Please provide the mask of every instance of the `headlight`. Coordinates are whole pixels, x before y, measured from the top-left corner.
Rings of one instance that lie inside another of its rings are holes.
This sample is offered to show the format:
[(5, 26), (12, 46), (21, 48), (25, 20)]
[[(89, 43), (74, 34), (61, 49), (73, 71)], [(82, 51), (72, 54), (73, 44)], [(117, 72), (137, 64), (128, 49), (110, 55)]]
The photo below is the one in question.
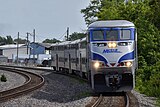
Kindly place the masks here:
[(131, 67), (132, 66), (132, 62), (129, 61), (124, 64), (128, 67)]
[(114, 42), (110, 42), (109, 44), (108, 42), (108, 47), (111, 48), (116, 48), (117, 46), (118, 45)]
[(111, 48), (112, 47), (112, 43), (108, 43), (108, 47)]
[(95, 62), (94, 65), (95, 68), (99, 68), (100, 64), (99, 62)]
[(102, 61), (97, 61), (93, 60), (92, 63), (93, 67), (96, 68), (96, 69), (105, 67), (105, 63)]

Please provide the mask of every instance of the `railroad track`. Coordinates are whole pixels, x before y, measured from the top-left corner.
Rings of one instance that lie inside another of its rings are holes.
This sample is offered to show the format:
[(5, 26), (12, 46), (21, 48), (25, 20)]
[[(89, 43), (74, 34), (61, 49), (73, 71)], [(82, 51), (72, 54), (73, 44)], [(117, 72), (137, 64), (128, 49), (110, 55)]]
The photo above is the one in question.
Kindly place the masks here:
[(53, 69), (47, 69), (32, 67), (19, 66), (5, 65), (0, 65), (0, 67), (7, 67), (14, 68), (22, 70), (24, 69), (29, 70), (36, 70), (45, 71), (43, 70), (50, 72), (54, 72), (52, 73), (63, 75), (68, 76), (72, 78), (74, 78), (78, 80), (81, 80), (85, 82), (88, 82), (88, 80), (84, 78), (82, 78), (76, 75), (69, 74), (67, 73), (54, 71)]
[(107, 94), (109, 95), (101, 94), (100, 94), (93, 104), (92, 103), (91, 107), (129, 107), (130, 106), (129, 103), (130, 105), (128, 94), (127, 93), (123, 93), (119, 96), (118, 94), (118, 96)]
[(102, 101), (103, 100), (103, 96), (104, 95), (100, 94), (96, 101), (94, 102), (96, 103), (92, 103), (94, 104), (90, 107), (98, 107)]
[(25, 77), (26, 81), (24, 84), (15, 88), (10, 89), (5, 91), (1, 91), (0, 94), (0, 103), (8, 100), (12, 98), (14, 98), (21, 95), (28, 93), (41, 87), (44, 83), (44, 78), (42, 76), (29, 72), (22, 70), (9, 67), (1, 66), (0, 69), (3, 70), (11, 72), (14, 72), (19, 74)]
[[(115, 95), (110, 94), (110, 93), (106, 95), (104, 94), (99, 94), (98, 98), (96, 94), (96, 98), (94, 98), (94, 101), (93, 101), (85, 107), (138, 107), (139, 105), (137, 100), (131, 93), (131, 92), (127, 93), (122, 93), (119, 95), (117, 95), (113, 94)], [(28, 70), (32, 69), (33, 70), (42, 70), (51, 71), (53, 72), (53, 70), (49, 69), (33, 68), (26, 67), (14, 66), (6, 66), (7, 67), (11, 67), (9, 68), (15, 69), (15, 68), (19, 70), (25, 69)], [(65, 75), (70, 77), (73, 78), (81, 80), (85, 82), (87, 82), (87, 80), (85, 79), (83, 79), (74, 75), (71, 75), (59, 72), (54, 72), (56, 74)], [(0, 68), (5, 66), (6, 65), (0, 65)]]

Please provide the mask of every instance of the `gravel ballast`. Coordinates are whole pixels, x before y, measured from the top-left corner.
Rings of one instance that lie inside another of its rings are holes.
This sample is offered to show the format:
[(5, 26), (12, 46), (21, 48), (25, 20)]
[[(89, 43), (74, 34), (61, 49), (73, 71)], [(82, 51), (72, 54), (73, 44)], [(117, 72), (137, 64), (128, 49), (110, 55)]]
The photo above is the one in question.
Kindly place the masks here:
[(0, 80), (0, 92), (3, 91), (17, 87), (23, 85), (26, 80), (25, 79), (23, 76), (16, 73), (6, 71), (2, 70), (0, 70), (0, 78), (2, 74), (3, 75), (4, 74), (7, 80), (6, 82), (1, 82)]
[(134, 90), (130, 91), (132, 92), (134, 96), (138, 99), (139, 105), (141, 107), (155, 107), (156, 103), (156, 98), (154, 97), (147, 97), (146, 95), (142, 94), (139, 93)]
[(0, 104), (0, 106), (9, 107), (83, 107), (91, 101), (92, 99), (91, 95), (92, 91), (92, 90), (88, 84), (82, 81), (77, 80), (63, 75), (55, 74), (53, 72), (37, 71), (30, 71), (33, 72), (43, 75), (43, 76), (45, 79), (45, 84), (42, 88), (24, 96), (5, 102)]
[[(29, 72), (33, 72), (42, 75), (45, 79), (45, 83), (43, 87), (33, 92), (23, 96), (21, 96), (17, 98), (0, 104), (0, 107), (85, 107), (92, 99), (93, 98), (91, 94), (92, 92), (92, 90), (88, 84), (84, 82), (62, 75), (52, 73), (54, 72), (43, 70), (45, 71), (36, 71), (38, 70), (33, 71), (33, 70)], [(136, 97), (138, 99), (139, 105), (141, 107), (155, 107), (156, 102), (155, 98), (150, 97), (146, 97), (146, 96), (137, 92), (133, 90), (132, 92)], [(20, 84), (19, 82), (23, 82), (21, 84), (24, 83), (24, 78), (22, 79), (17, 78), (17, 76), (14, 77), (16, 79), (14, 84)], [(10, 84), (8, 84), (8, 87), (12, 87), (9, 85), (11, 85), (13, 81), (10, 81)], [(11, 77), (13, 78), (14, 73)], [(22, 78), (21, 75), (20, 78)], [(0, 88), (1, 90), (1, 86)]]

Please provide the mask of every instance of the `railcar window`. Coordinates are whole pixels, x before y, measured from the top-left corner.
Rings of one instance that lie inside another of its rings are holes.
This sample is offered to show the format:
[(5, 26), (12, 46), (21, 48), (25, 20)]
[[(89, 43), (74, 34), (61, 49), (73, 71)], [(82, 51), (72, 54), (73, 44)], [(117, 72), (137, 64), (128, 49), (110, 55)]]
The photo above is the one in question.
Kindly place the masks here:
[(64, 62), (65, 60), (65, 58), (61, 57), (59, 57), (59, 62)]
[(55, 60), (54, 56), (51, 56), (51, 60), (54, 61), (55, 61)]
[(86, 58), (82, 58), (82, 64), (86, 64)]
[(74, 63), (76, 63), (77, 59), (76, 61), (76, 58), (71, 58), (71, 62)]
[(56, 47), (53, 47), (53, 50), (56, 50)]
[(64, 46), (62, 45), (63, 46), (59, 46), (59, 50), (64, 50)]
[(70, 49), (69, 45), (68, 44), (66, 49)]
[(69, 61), (68, 60), (68, 58), (65, 58), (65, 62)]
[(54, 51), (54, 47), (50, 47), (52, 48), (50, 49)]
[(74, 49), (75, 48), (75, 44), (71, 44), (71, 49)]
[(78, 49), (78, 44), (75, 44), (75, 48)]
[(130, 30), (121, 30), (120, 40), (121, 38), (122, 40), (125, 39), (123, 40), (130, 39), (131, 39), (131, 36), (130, 32), (131, 34)]
[(58, 46), (58, 50), (61, 50), (61, 46)]
[(86, 41), (84, 41), (80, 43), (80, 48), (86, 48)]
[(64, 49), (64, 50), (68, 48), (67, 47), (65, 44)]
[(118, 30), (108, 30), (110, 31), (106, 31), (106, 39), (110, 41), (117, 41), (118, 39)]
[(100, 30), (97, 30), (92, 32), (93, 40), (104, 40), (104, 31)]
[(76, 58), (76, 63), (79, 64), (79, 58)]
[(71, 49), (71, 45), (69, 43), (68, 48), (69, 49)]

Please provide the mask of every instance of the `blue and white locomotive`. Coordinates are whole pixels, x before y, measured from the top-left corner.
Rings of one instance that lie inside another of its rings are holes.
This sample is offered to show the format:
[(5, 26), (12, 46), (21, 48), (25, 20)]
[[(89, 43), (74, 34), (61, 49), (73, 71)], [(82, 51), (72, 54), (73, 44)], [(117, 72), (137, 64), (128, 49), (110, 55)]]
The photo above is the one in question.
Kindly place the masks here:
[(89, 25), (87, 41), (88, 46), (87, 49), (87, 58), (88, 60), (89, 58), (87, 72), (88, 70), (91, 74), (91, 85), (94, 90), (100, 92), (116, 92), (129, 91), (133, 89), (135, 85), (135, 70), (137, 67), (137, 35), (135, 27), (133, 23), (125, 20), (112, 20), (110, 21), (99, 21), (95, 22), (90, 25)]
[(133, 23), (125, 20), (111, 20), (109, 21), (97, 21), (89, 25), (87, 36), (86, 38), (81, 39), (73, 41), (65, 41), (61, 43), (57, 43), (52, 45), (51, 55), (52, 57), (52, 64), (51, 66), (56, 70), (80, 75), (82, 77), (87, 77), (91, 84), (92, 89), (96, 91), (97, 92), (123, 92), (129, 91), (133, 89), (135, 85), (135, 71), (137, 67), (137, 35), (135, 27)]

